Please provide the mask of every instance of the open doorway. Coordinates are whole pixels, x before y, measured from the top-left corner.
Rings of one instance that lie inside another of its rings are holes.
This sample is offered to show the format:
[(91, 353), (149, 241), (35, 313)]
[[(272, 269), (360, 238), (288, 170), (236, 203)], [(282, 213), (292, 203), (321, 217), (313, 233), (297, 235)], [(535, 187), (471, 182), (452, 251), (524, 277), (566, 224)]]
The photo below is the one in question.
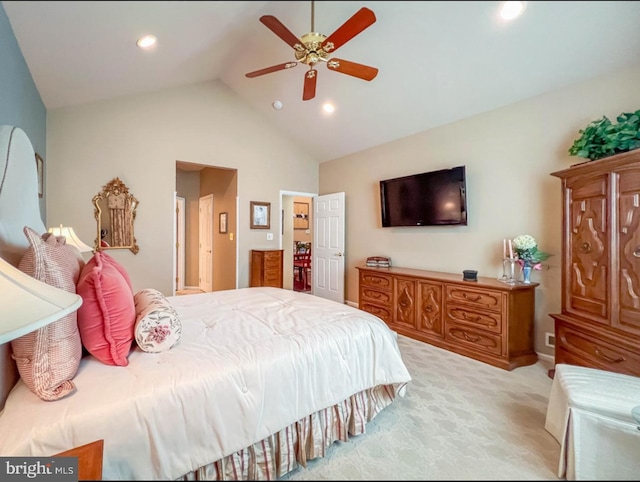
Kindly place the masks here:
[[(176, 196), (184, 198), (184, 268), (183, 290), (173, 294), (188, 294), (202, 292), (204, 286), (207, 291), (216, 291), (237, 288), (237, 272), (238, 268), (237, 257), (237, 170), (176, 161)], [(201, 232), (204, 226), (211, 235), (211, 262), (201, 262)], [(208, 196), (212, 198), (212, 208), (203, 224), (201, 217), (201, 199)], [(206, 269), (207, 273), (200, 273), (201, 269)], [(203, 284), (201, 280), (211, 281)], [(176, 249), (176, 256), (180, 255)]]
[(284, 255), (283, 266), (283, 288), (291, 290), (312, 293), (313, 289), (313, 264), (312, 260), (313, 242), (313, 199), (317, 194), (303, 192), (281, 191), (281, 213), (282, 219), (281, 246)]

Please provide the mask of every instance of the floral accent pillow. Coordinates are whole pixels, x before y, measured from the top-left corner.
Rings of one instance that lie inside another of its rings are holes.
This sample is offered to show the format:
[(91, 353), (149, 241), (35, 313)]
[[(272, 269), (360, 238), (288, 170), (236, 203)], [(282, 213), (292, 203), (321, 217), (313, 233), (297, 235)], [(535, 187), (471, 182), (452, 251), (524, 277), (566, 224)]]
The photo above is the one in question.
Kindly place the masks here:
[(159, 290), (151, 289), (143, 289), (135, 294), (134, 299), (136, 312), (135, 335), (136, 342), (143, 351), (151, 353), (157, 353), (171, 349), (180, 339), (182, 331), (182, 324), (175, 309)]
[[(77, 322), (77, 312), (75, 311), (54, 322), (19, 338), (11, 341), (12, 352), (22, 379), (27, 387), (42, 400), (49, 401), (57, 400), (75, 391), (75, 385), (72, 381), (78, 369), (82, 353), (82, 347)], [(30, 245), (19, 263), (19, 269), (25, 273), (42, 282), (72, 293), (76, 293), (76, 282), (85, 263), (79, 250), (73, 246), (67, 245), (65, 236), (55, 236), (49, 233), (41, 234), (28, 227), (24, 227), (23, 231)]]

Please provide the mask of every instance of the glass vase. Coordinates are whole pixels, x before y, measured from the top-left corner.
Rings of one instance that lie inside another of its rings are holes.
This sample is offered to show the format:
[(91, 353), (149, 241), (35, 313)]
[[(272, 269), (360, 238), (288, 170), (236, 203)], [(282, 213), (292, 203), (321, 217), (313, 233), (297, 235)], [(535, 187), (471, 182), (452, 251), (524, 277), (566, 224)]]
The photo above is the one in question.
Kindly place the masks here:
[(523, 267), (522, 266), (523, 278), (523, 283), (528, 284), (532, 283), (531, 282), (531, 274), (533, 267), (531, 263), (526, 261), (525, 260)]

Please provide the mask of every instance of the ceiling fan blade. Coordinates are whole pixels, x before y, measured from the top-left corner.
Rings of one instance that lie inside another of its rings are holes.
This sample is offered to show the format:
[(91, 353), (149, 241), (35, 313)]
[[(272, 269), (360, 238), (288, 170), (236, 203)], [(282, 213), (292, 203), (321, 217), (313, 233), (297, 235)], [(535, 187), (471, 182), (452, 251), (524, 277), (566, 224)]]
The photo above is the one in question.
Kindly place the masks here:
[(365, 80), (370, 81), (376, 77), (379, 69), (372, 67), (341, 59), (334, 58), (327, 61), (327, 67), (331, 70), (359, 78)]
[(271, 15), (263, 15), (259, 20), (286, 43), (296, 50), (304, 52), (305, 48), (300, 39), (293, 34), (290, 30), (275, 17)]
[(296, 66), (299, 62), (288, 62), (276, 65), (255, 71), (245, 74), (246, 77), (251, 78), (278, 71), (291, 68)]
[(303, 101), (310, 100), (315, 97), (316, 90), (317, 74), (317, 70), (311, 68), (305, 75), (304, 85), (303, 92)]
[(321, 45), (322, 50), (328, 53), (333, 52), (374, 23), (376, 19), (374, 12), (364, 6), (333, 33), (324, 40)]

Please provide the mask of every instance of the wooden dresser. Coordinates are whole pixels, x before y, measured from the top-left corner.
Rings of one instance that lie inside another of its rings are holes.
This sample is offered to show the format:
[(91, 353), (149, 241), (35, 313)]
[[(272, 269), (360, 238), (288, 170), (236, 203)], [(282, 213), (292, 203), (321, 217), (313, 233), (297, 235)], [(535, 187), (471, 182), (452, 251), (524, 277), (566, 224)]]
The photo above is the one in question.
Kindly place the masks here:
[(555, 363), (565, 363), (607, 370), (640, 377), (640, 149), (599, 160), (583, 163), (551, 174), (562, 180), (563, 212), (562, 293), (561, 313), (550, 315), (554, 318), (556, 340)]
[(479, 277), (477, 282), (462, 281), (462, 273), (458, 275), (407, 268), (381, 268), (359, 267), (359, 308), (376, 315), (386, 322), (390, 328), (401, 334), (507, 370), (535, 363), (538, 357), (534, 350), (534, 315), (536, 283), (511, 286), (490, 278)]
[(253, 287), (267, 286), (283, 288), (283, 250), (251, 250), (251, 269), (250, 286)]

